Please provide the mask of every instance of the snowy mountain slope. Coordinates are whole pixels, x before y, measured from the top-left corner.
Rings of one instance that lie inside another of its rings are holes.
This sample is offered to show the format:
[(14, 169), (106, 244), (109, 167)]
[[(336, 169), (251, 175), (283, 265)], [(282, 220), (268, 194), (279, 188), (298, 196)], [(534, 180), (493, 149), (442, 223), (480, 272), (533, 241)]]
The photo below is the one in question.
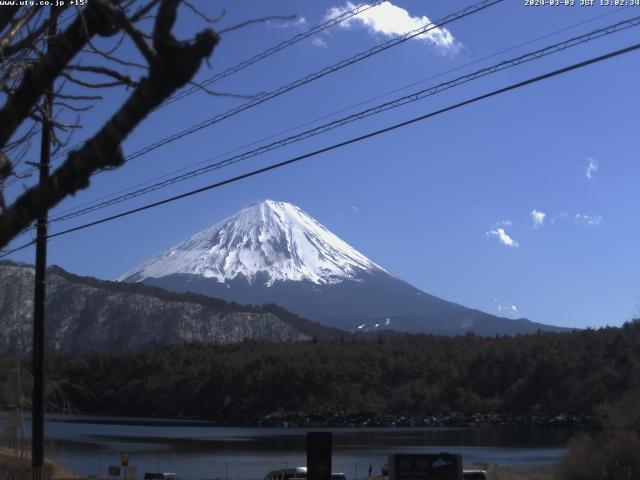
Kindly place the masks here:
[(268, 286), (277, 281), (309, 281), (315, 284), (331, 284), (355, 277), (364, 272), (385, 271), (380, 267), (343, 241), (299, 208), (289, 203), (267, 200), (247, 207), (236, 214), (195, 235), (191, 238), (119, 277), (118, 281), (142, 281), (174, 274), (190, 274), (225, 282), (241, 276), (252, 282), (258, 277)]
[(563, 330), (552, 326), (535, 323), (525, 319), (513, 320), (492, 315), (435, 297), (416, 288), (397, 278), (340, 239), (300, 209), (288, 203), (267, 200), (251, 206), (199, 233), (182, 243), (121, 276), (118, 280), (128, 282), (140, 282), (179, 292), (192, 292), (246, 304), (275, 303), (305, 318), (348, 331), (356, 331), (390, 329), (400, 331), (446, 334), (459, 334), (471, 331), (484, 335), (526, 333), (538, 330)]

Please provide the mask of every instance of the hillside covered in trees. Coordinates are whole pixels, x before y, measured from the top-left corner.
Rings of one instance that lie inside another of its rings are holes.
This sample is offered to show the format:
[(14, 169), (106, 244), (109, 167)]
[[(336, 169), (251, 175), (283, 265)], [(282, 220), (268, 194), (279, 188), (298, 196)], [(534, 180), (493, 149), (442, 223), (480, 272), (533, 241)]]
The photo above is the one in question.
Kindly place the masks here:
[[(216, 344), (236, 343), (246, 339), (269, 341), (302, 341), (314, 338), (332, 339), (348, 333), (305, 320), (275, 305), (243, 305), (189, 293), (175, 293), (144, 285), (105, 281), (71, 274), (56, 266), (48, 268), (46, 304), (46, 345), (48, 349), (77, 354), (99, 351), (138, 350), (146, 348), (187, 343)], [(0, 261), (0, 328), (0, 354), (13, 355), (25, 354), (31, 350), (33, 321), (33, 294), (35, 270), (32, 266)]]
[[(471, 335), (456, 337), (405, 335), (382, 337), (372, 341), (340, 340), (329, 342), (279, 343), (247, 341), (239, 344), (223, 346), (190, 345), (156, 348), (135, 352), (101, 353), (79, 356), (56, 354), (49, 357), (48, 369), (63, 387), (67, 397), (77, 412), (101, 414), (201, 418), (223, 423), (256, 424), (273, 415), (318, 418), (339, 412), (363, 418), (385, 415), (420, 415), (494, 413), (516, 415), (587, 415), (602, 401), (615, 401), (624, 394), (640, 388), (640, 324), (632, 321), (623, 327), (565, 333), (543, 333), (510, 337), (484, 338)], [(7, 382), (9, 373), (18, 360), (4, 357), (0, 362), (0, 381)]]

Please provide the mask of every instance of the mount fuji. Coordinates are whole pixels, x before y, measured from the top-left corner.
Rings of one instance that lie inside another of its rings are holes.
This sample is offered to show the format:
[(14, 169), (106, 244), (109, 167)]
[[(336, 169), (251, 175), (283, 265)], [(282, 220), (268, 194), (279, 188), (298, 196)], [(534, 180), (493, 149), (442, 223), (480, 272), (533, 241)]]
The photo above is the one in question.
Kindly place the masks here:
[(492, 315), (435, 297), (416, 288), (398, 278), (343, 241), (306, 213), (290, 203), (267, 200), (249, 206), (120, 276), (117, 281), (140, 282), (178, 292), (192, 292), (245, 304), (261, 304), (276, 303), (295, 313), (317, 322), (350, 331), (390, 330), (415, 333), (462, 334), (471, 331), (481, 335), (511, 334), (564, 329), (521, 319), (513, 320)]

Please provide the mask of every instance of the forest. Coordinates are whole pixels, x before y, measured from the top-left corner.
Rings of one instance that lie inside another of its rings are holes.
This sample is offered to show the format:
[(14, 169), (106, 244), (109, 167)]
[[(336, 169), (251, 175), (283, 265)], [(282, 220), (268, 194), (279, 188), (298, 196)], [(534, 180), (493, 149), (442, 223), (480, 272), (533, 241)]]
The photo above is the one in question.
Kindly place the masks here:
[[(500, 414), (523, 415), (589, 415), (594, 407), (605, 401), (613, 402), (640, 388), (640, 322), (634, 320), (619, 328), (588, 329), (569, 333), (544, 333), (486, 338), (471, 334), (455, 337), (404, 334), (379, 336), (371, 339), (346, 338), (300, 343), (275, 343), (248, 341), (226, 346), (185, 345), (124, 352), (106, 352), (83, 355), (49, 353), (47, 363), (49, 383), (55, 384), (55, 397), (64, 398), (64, 404), (76, 413), (204, 419), (227, 424), (255, 424), (266, 416), (295, 412), (322, 417), (326, 412), (365, 416), (385, 415)], [(29, 358), (5, 357), (0, 360), (1, 403), (7, 406), (15, 402), (15, 374), (18, 364), (28, 369)]]

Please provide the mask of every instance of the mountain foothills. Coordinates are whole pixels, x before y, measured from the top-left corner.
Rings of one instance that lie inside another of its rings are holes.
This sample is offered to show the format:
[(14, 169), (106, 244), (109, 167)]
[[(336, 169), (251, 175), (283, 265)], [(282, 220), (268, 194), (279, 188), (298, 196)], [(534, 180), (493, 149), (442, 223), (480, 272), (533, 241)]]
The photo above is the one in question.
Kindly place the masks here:
[(559, 331), (564, 329), (521, 319), (513, 320), (492, 315), (435, 297), (412, 286), (392, 274), (343, 241), (302, 210), (289, 203), (267, 200), (250, 206), (124, 274), (117, 279), (122, 282), (140, 282), (179, 292), (192, 292), (236, 302), (256, 304), (275, 303), (310, 320), (349, 331), (368, 331), (391, 330), (403, 332), (445, 334), (463, 334), (469, 331), (484, 335), (530, 333), (539, 330)]
[[(179, 294), (140, 284), (126, 284), (75, 276), (57, 267), (50, 267), (47, 273), (46, 315), (47, 345), (49, 349), (75, 353), (105, 350), (137, 349), (162, 345), (178, 345), (186, 343), (221, 344), (238, 342), (247, 339), (256, 339), (272, 341), (303, 341), (315, 338), (332, 338), (341, 332), (304, 320), (274, 305), (261, 307), (244, 306), (193, 294)], [(18, 354), (31, 350), (33, 303), (34, 267), (0, 262), (0, 307), (1, 317), (0, 354)]]

